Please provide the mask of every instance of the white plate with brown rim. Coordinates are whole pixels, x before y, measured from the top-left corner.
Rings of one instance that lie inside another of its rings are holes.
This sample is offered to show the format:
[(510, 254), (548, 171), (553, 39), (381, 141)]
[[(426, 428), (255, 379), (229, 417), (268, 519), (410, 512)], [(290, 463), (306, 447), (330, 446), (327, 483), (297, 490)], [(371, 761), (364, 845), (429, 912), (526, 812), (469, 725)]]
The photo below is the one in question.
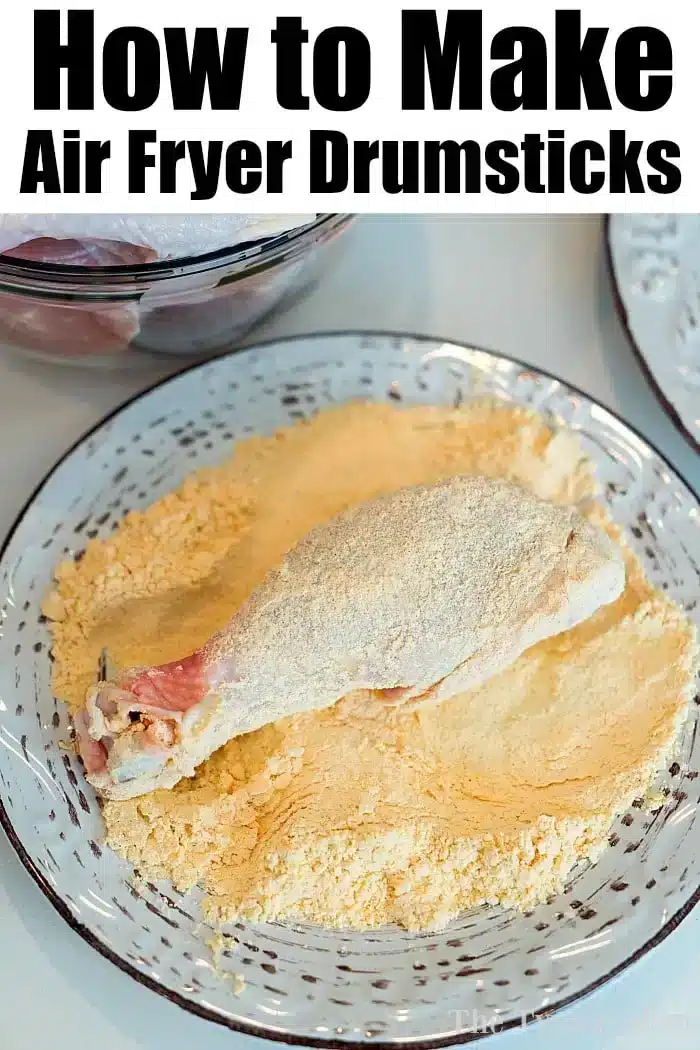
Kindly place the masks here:
[[(440, 933), (413, 934), (394, 928), (365, 933), (340, 932), (293, 924), (238, 925), (230, 929), (231, 947), (214, 968), (196, 892), (185, 897), (166, 884), (131, 885), (131, 868), (101, 845), (101, 814), (76, 758), (60, 746), (67, 736), (67, 714), (50, 692), (50, 637), (39, 607), (58, 559), (79, 554), (87, 536), (106, 536), (126, 509), (143, 508), (178, 485), (192, 469), (223, 461), (237, 440), (252, 433), (268, 433), (323, 406), (357, 398), (451, 405), (484, 393), (538, 410), (554, 424), (576, 430), (595, 467), (609, 512), (621, 526), (652, 580), (699, 622), (700, 517), (697, 497), (642, 437), (583, 393), (520, 363), (482, 350), (426, 338), (382, 333), (336, 333), (269, 343), (188, 370), (134, 399), (94, 429), (61, 459), (18, 517), (0, 557), (2, 628), (0, 647), (0, 820), (26, 869), (72, 928), (131, 977), (191, 1012), (241, 1032), (307, 1046), (390, 1045), (440, 1046), (463, 1042), (538, 1020), (592, 992), (662, 941), (700, 897), (700, 826), (695, 704), (685, 732), (681, 759), (659, 775), (665, 802), (652, 816), (634, 806), (611, 827), (610, 845), (597, 864), (578, 871), (564, 894), (524, 915), (486, 907), (464, 916)], [(243, 972), (246, 987), (239, 993), (227, 974)], [(303, 403), (289, 393), (303, 384)]]

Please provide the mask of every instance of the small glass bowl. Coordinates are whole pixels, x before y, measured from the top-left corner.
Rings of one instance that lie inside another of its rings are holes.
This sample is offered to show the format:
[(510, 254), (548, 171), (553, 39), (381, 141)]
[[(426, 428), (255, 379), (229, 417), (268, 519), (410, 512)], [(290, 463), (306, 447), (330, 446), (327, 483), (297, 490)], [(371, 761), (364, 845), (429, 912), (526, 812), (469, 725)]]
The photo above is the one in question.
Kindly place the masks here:
[(318, 275), (329, 244), (350, 225), (353, 215), (325, 213), (307, 225), (263, 241), (181, 260), (128, 266), (91, 267), (50, 264), (0, 255), (0, 344), (45, 360), (115, 366), (156, 355), (195, 358), (211, 356), (231, 349), (265, 316), (310, 287)]

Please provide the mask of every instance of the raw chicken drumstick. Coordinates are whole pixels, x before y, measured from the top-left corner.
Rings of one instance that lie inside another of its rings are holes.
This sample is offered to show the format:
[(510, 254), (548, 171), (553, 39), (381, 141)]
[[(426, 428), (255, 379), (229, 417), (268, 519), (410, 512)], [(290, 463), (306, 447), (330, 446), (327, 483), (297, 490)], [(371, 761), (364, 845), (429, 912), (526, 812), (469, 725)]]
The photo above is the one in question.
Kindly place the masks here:
[(108, 798), (128, 798), (175, 785), (229, 739), (296, 713), (329, 707), (354, 690), (370, 690), (378, 702), (399, 703), (438, 701), (469, 689), (511, 664), (525, 649), (584, 620), (620, 595), (626, 577), (621, 555), (610, 539), (570, 508), (551, 505), (506, 482), (462, 475), (431, 486), (410, 487), (357, 506), (314, 529), (286, 555), (223, 629), (203, 647), (180, 661), (121, 674), (118, 680), (93, 686), (76, 721), (77, 739), (89, 781)]

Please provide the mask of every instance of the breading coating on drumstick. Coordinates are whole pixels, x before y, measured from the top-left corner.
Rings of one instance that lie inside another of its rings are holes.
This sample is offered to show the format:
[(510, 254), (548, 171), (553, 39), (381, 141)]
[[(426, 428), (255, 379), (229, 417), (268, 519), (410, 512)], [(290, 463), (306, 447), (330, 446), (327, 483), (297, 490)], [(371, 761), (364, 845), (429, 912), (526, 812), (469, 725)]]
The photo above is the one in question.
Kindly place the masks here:
[(370, 690), (378, 703), (426, 703), (446, 699), (479, 684), (508, 666), (535, 643), (575, 626), (621, 595), (625, 580), (624, 562), (613, 542), (572, 508), (552, 505), (507, 482), (462, 475), (435, 484), (406, 488), (352, 508), (313, 530), (287, 554), (221, 631), (200, 649), (178, 661), (152, 668), (131, 670), (93, 687), (75, 721), (78, 743), (89, 781), (108, 798), (128, 798), (175, 785), (228, 740), (299, 712), (328, 707), (355, 690)]

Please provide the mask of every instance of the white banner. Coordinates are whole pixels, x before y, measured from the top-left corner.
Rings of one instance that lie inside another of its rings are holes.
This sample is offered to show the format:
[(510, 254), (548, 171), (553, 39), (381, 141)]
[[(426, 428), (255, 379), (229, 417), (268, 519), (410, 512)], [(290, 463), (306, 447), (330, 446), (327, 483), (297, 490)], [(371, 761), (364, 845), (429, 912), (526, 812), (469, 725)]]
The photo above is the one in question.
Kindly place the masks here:
[(0, 212), (158, 212), (503, 212), (700, 211), (700, 146), (696, 115), (699, 67), (695, 7), (689, 0), (588, 2), (575, 6), (541, 0), (492, 0), (481, 8), (392, 0), (233, 4), (228, 0), (120, 0), (119, 4), (81, 0), (53, 8), (5, 0), (0, 13), (0, 106), (3, 140), (0, 174)]

